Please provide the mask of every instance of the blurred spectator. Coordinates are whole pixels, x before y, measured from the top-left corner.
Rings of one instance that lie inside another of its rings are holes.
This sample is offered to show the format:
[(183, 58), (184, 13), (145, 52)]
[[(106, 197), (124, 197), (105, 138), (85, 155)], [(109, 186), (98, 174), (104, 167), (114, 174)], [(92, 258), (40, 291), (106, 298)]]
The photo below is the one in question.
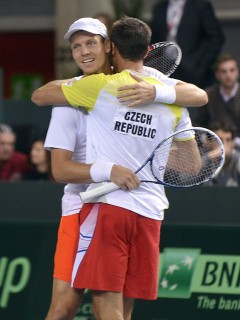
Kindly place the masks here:
[(44, 139), (38, 139), (34, 141), (33, 142), (31, 146), (29, 157), (31, 169), (28, 173), (24, 174), (22, 180), (48, 181), (53, 180), (51, 172), (50, 157), (50, 152), (45, 149), (44, 146)]
[(12, 129), (9, 125), (5, 124), (0, 124), (0, 181), (17, 181), (21, 180), (22, 175), (26, 173), (29, 169), (29, 164), (28, 159), (26, 154), (19, 152), (15, 150), (16, 136)]
[(194, 125), (206, 127), (209, 127), (211, 123), (217, 121), (222, 123), (225, 122), (227, 123), (229, 127), (236, 128), (236, 133), (237, 137), (240, 137), (240, 91), (238, 79), (239, 77), (239, 70), (237, 62), (231, 55), (227, 54), (221, 54), (216, 62), (215, 71), (215, 76), (218, 81), (218, 83), (206, 89), (207, 94), (209, 99), (208, 103), (205, 107), (198, 109), (198, 113), (194, 120)]
[(111, 16), (110, 14), (104, 12), (100, 12), (93, 16), (93, 18), (100, 20), (106, 27), (108, 32), (108, 34), (110, 34), (111, 28), (114, 21), (114, 20)]
[(223, 143), (225, 152), (225, 160), (224, 165), (222, 169), (218, 175), (204, 185), (208, 186), (230, 186), (234, 187), (240, 185), (240, 151), (234, 148), (234, 136), (235, 132), (232, 127), (226, 123), (216, 122), (210, 125), (210, 129), (216, 133), (219, 137)]
[(215, 15), (213, 7), (209, 0), (162, 0), (153, 7), (151, 26), (153, 34), (152, 38), (152, 42), (167, 41), (172, 41), (178, 43), (182, 50), (183, 55), (181, 64), (177, 69), (172, 76), (181, 80), (195, 84), (203, 88), (212, 84), (214, 79), (212, 67), (221, 50), (224, 40), (224, 35), (220, 24)]

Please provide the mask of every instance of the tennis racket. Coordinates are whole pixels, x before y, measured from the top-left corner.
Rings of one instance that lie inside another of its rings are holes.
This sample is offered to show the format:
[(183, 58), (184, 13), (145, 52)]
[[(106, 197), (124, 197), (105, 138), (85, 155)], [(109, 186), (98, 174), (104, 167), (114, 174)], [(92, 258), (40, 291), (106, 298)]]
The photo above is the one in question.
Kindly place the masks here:
[(169, 76), (174, 72), (180, 63), (181, 62), (182, 54), (181, 48), (175, 43), (166, 41), (167, 42), (160, 42), (150, 45), (150, 50), (148, 54), (144, 60), (144, 65), (156, 69), (166, 75)]
[[(136, 173), (140, 172), (144, 167), (148, 165), (152, 175), (152, 180), (142, 180), (141, 183), (154, 183), (170, 187), (185, 188), (200, 185), (217, 175), (224, 163), (224, 147), (219, 137), (213, 132), (207, 129), (199, 127), (193, 127), (188, 129), (177, 131), (160, 142), (148, 158), (135, 172)], [(79, 194), (83, 202), (89, 202), (96, 197), (118, 189), (120, 188), (115, 183), (109, 182), (104, 185)]]

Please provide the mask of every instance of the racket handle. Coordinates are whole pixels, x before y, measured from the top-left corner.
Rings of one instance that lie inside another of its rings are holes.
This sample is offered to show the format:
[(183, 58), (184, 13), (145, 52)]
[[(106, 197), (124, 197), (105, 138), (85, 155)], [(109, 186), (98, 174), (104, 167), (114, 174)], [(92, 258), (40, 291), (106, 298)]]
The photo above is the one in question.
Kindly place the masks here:
[(94, 189), (88, 190), (90, 191), (81, 192), (80, 195), (81, 198), (84, 203), (87, 202), (92, 202), (90, 201), (97, 197), (103, 195), (112, 191), (114, 191), (120, 188), (119, 186), (112, 182), (105, 184)]

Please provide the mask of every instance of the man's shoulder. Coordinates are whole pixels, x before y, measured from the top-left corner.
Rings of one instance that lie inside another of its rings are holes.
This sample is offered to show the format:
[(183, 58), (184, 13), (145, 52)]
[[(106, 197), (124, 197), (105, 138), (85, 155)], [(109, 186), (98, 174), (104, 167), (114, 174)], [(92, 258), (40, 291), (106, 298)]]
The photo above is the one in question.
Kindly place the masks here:
[(66, 116), (69, 117), (76, 117), (76, 115), (79, 117), (86, 116), (87, 114), (85, 110), (83, 108), (79, 107), (77, 108), (70, 105), (60, 106), (56, 106), (58, 105), (54, 106), (53, 105), (52, 112), (52, 117), (58, 117), (65, 118)]
[(123, 81), (127, 81), (129, 85), (131, 82), (135, 82), (135, 80), (131, 77), (131, 73), (135, 73), (133, 72), (135, 71), (126, 69), (114, 74), (109, 75), (101, 74), (102, 76), (98, 78), (100, 83), (102, 84), (102, 85), (111, 83), (110, 84), (114, 83), (116, 84)]
[(72, 84), (79, 83), (87, 82), (91, 81), (95, 81), (99, 82), (103, 81), (107, 82), (112, 80), (126, 76), (129, 76), (131, 72), (135, 72), (127, 69), (126, 69), (119, 72), (112, 74), (105, 74), (103, 73), (93, 74), (86, 77), (84, 77), (77, 79), (75, 77), (75, 81), (71, 82), (73, 83), (68, 84), (68, 86), (72, 86)]

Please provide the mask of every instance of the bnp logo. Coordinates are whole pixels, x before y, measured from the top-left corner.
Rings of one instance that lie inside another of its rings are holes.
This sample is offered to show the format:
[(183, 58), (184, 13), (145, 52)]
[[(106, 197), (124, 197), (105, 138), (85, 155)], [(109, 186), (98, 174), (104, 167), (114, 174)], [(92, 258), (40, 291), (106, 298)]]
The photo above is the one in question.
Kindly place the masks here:
[(158, 297), (175, 298), (190, 298), (192, 293), (200, 293), (231, 294), (240, 296), (240, 256), (214, 255), (202, 255), (200, 249), (180, 248), (165, 248), (165, 249), (160, 258), (160, 271)]
[(159, 297), (184, 298), (189, 298), (191, 295), (191, 285), (196, 264), (200, 253), (200, 249), (188, 249), (184, 248), (180, 249), (176, 248), (166, 248), (161, 256), (160, 261), (161, 270), (160, 270), (159, 293)]

